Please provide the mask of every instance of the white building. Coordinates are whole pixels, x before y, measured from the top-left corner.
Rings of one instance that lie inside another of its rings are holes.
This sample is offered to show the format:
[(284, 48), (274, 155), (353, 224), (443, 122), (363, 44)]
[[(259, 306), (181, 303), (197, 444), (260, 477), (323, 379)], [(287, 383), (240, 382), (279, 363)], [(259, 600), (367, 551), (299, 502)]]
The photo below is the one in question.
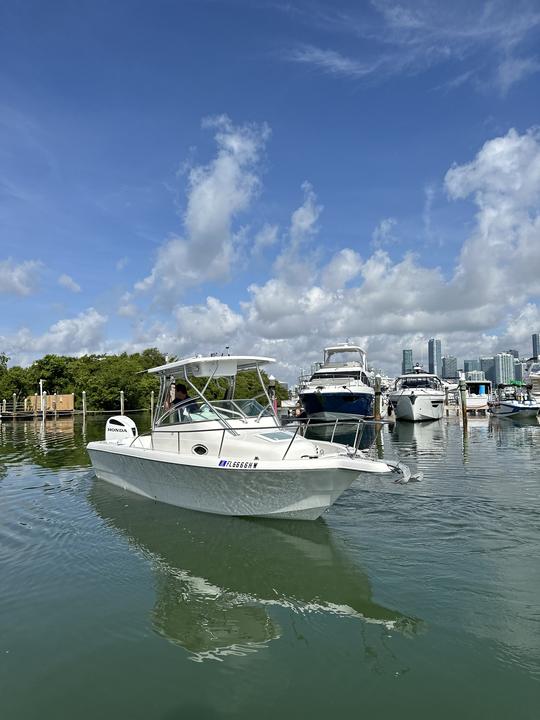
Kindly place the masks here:
[(495, 384), (507, 383), (514, 380), (514, 355), (507, 353), (499, 353), (494, 356), (495, 376)]

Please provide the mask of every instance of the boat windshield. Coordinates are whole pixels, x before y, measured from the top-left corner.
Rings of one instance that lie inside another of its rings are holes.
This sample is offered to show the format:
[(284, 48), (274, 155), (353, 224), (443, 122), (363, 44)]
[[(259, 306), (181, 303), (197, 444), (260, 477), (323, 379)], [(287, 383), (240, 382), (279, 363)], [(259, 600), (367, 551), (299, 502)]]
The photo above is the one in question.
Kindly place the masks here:
[(366, 384), (368, 384), (367, 376), (361, 371), (346, 370), (341, 372), (326, 372), (318, 371), (312, 376), (311, 381), (315, 382), (322, 379), (327, 379), (343, 381), (350, 380), (360, 380)]
[(355, 348), (356, 349), (332, 350), (325, 350), (324, 364), (332, 366), (347, 365), (359, 365), (364, 366), (365, 362), (365, 355), (363, 351)]
[(263, 407), (256, 399), (239, 400), (228, 400), (205, 402), (188, 398), (187, 400), (169, 409), (158, 421), (158, 425), (194, 423), (200, 422), (219, 421), (223, 418), (227, 420), (255, 418), (273, 416), (272, 409)]
[(229, 400), (213, 401), (212, 404), (222, 414), (227, 417), (242, 416), (249, 418), (264, 416), (272, 416), (273, 412), (269, 407), (265, 407), (259, 403), (256, 399), (236, 399), (234, 400)]
[(437, 377), (415, 376), (411, 376), (409, 377), (401, 378), (396, 381), (396, 389), (407, 389), (426, 388), (440, 390), (441, 388), (441, 384)]

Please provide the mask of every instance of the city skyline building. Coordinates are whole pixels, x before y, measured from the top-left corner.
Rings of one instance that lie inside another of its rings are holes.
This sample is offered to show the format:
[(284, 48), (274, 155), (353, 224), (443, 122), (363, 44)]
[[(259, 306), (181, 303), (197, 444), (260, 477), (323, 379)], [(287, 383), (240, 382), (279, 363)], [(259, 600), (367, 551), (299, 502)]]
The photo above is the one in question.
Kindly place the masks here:
[(471, 359), (467, 360), (464, 360), (464, 368), (463, 368), (465, 373), (475, 371), (479, 371), (480, 369), (480, 363), (479, 359)]
[(494, 364), (495, 380), (496, 384), (507, 383), (514, 380), (514, 357), (509, 353), (497, 353), (494, 357)]
[(520, 354), (518, 350), (512, 349), (510, 349), (506, 351), (507, 353), (512, 355), (515, 359), (519, 359)]
[(412, 349), (403, 349), (402, 354), (402, 374), (407, 374), (413, 372), (413, 353)]
[(514, 380), (524, 381), (525, 377), (525, 372), (526, 364), (519, 361), (520, 360), (514, 360)]
[(453, 379), (458, 377), (457, 364), (457, 358), (453, 356), (444, 356), (442, 359), (442, 377), (446, 379)]
[(472, 370), (467, 372), (466, 373), (466, 380), (477, 382), (480, 382), (486, 380), (486, 378), (484, 372), (480, 370)]
[(441, 340), (432, 337), (428, 342), (428, 361), (429, 373), (437, 375), (440, 375), (442, 371), (442, 363)]
[(535, 333), (533, 334), (532, 335), (532, 354), (535, 359), (538, 359), (540, 352), (540, 333)]
[(479, 360), (480, 366), (480, 370), (484, 372), (486, 379), (492, 381), (490, 382), (495, 382), (495, 374), (494, 370), (495, 368), (494, 357), (480, 357)]
[(481, 382), (486, 379), (486, 377), (483, 370), (469, 370), (469, 372), (465, 373), (465, 380), (471, 380), (474, 382)]

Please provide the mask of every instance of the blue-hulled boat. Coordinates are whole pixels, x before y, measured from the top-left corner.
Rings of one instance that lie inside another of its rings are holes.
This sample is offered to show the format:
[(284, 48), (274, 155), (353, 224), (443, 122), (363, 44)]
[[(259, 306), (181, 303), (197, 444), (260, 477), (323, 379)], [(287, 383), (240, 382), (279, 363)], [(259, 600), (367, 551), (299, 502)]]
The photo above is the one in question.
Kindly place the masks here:
[(299, 397), (307, 417), (314, 420), (327, 421), (350, 418), (356, 416), (372, 416), (374, 408), (374, 389), (370, 386), (367, 370), (366, 353), (361, 347), (348, 343), (328, 347), (324, 349), (324, 362), (312, 374), (309, 380), (299, 389)]

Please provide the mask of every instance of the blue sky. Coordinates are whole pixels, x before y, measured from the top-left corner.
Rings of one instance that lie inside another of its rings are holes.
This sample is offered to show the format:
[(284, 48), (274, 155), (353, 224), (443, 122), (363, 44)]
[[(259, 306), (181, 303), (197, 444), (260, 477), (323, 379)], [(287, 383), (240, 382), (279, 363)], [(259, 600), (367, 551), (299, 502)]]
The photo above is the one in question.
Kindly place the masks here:
[(371, 362), (389, 371), (398, 370), (402, 347), (413, 347), (417, 358), (425, 361), (427, 338), (442, 337), (443, 352), (465, 358), (513, 347), (530, 354), (530, 333), (540, 330), (540, 130), (540, 7), (534, 2), (441, 3), (204, 1), (131, 2), (4, 2), (0, 20), (0, 349), (23, 365), (46, 353), (114, 352), (156, 346), (169, 353), (186, 354), (223, 349), (270, 354), (280, 359), (279, 374), (290, 379), (320, 356), (323, 345), (351, 338), (365, 345)]

